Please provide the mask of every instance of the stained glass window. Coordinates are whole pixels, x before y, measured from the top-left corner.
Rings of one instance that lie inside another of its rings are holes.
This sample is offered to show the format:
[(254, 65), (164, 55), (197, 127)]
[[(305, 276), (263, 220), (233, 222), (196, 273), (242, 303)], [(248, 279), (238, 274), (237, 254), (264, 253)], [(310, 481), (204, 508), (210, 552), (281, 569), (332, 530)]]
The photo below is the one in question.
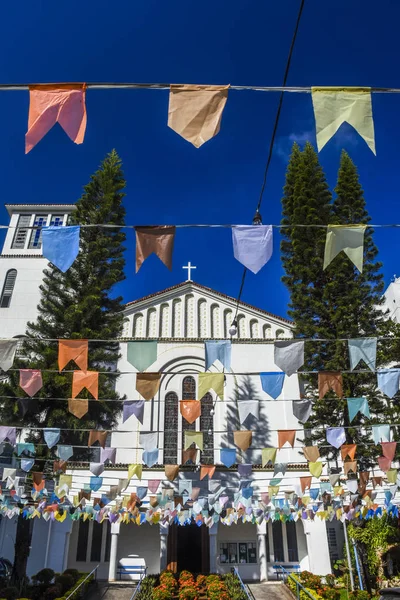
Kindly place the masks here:
[(213, 425), (213, 417), (211, 414), (213, 407), (213, 400), (211, 394), (207, 393), (201, 400), (201, 406), (200, 429), (203, 433), (203, 445), (204, 449), (201, 455), (201, 464), (214, 464), (214, 448)]
[[(192, 376), (188, 376), (183, 379), (182, 386), (182, 399), (185, 400), (196, 399), (196, 385), (195, 380)], [(191, 424), (186, 421), (186, 419), (182, 418), (182, 449), (185, 450), (184, 443), (185, 431), (196, 431), (196, 422), (191, 423)], [(193, 442), (188, 448), (194, 448), (197, 446)]]
[(178, 399), (177, 394), (173, 392), (169, 392), (165, 397), (164, 436), (164, 464), (177, 464), (178, 462), (177, 458), (178, 454), (177, 450), (178, 436)]

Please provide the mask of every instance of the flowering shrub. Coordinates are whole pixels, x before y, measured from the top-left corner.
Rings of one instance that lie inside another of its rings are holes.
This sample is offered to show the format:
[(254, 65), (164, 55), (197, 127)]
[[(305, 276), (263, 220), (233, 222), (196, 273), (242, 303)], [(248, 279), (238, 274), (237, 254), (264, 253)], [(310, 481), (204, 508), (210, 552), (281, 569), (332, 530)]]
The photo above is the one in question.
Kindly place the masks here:
[(182, 571), (179, 578), (179, 584), (182, 588), (183, 585), (189, 584), (193, 586), (195, 585), (195, 583), (193, 575), (188, 571)]
[(199, 596), (199, 593), (197, 588), (195, 584), (193, 582), (193, 584), (188, 581), (186, 581), (180, 589), (179, 592), (178, 596), (179, 600), (198, 600)]
[(201, 574), (197, 576), (197, 578), (196, 582), (198, 587), (202, 587), (206, 586), (207, 578), (205, 575), (201, 575)]
[(369, 600), (370, 596), (368, 592), (366, 591), (360, 590), (356, 590), (354, 591), (349, 593), (349, 600)]
[(177, 588), (178, 584), (173, 573), (169, 571), (166, 571), (160, 574), (160, 585), (162, 585), (168, 589), (172, 592)]
[(173, 591), (169, 588), (163, 584), (159, 585), (153, 589), (153, 594), (152, 596), (153, 600), (171, 600), (173, 597)]
[(224, 583), (216, 576), (218, 580), (212, 580), (211, 582), (207, 581), (207, 598), (210, 600), (229, 600), (229, 595), (226, 587)]

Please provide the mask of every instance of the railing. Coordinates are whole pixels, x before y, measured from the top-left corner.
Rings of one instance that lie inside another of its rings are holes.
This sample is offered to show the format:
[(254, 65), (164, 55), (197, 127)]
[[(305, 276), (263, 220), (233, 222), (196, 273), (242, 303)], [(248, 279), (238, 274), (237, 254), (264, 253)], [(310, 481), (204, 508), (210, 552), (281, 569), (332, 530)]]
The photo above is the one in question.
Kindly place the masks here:
[(281, 569), (283, 582), (286, 575), (286, 581), (289, 577), (296, 585), (296, 596), (297, 600), (301, 599), (300, 598), (300, 588), (311, 600), (315, 600), (314, 596), (312, 596), (308, 590), (294, 577), (285, 569), (280, 565), (276, 565), (276, 567)]
[(242, 588), (248, 599), (249, 600), (254, 600), (254, 597), (251, 591), (244, 583), (241, 578), (240, 574), (237, 568), (238, 567), (233, 567), (233, 571), (236, 576), (238, 579)]
[(138, 584), (133, 593), (130, 599), (130, 600), (134, 600), (138, 594), (140, 590), (141, 585), (143, 580), (146, 576), (147, 571), (147, 567), (145, 567), (143, 572), (141, 573), (140, 578)]
[(98, 564), (85, 578), (69, 595), (65, 598), (65, 600), (69, 600), (86, 581), (94, 574), (94, 578), (96, 581), (97, 573), (97, 569), (98, 569), (100, 565)]

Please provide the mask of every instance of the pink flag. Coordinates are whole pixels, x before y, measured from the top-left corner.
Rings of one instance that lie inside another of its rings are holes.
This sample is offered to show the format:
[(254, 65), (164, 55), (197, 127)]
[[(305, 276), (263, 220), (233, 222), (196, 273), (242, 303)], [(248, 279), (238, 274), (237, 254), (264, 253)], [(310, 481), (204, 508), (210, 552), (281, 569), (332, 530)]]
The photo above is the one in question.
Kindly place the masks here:
[(19, 384), (22, 389), (31, 397), (35, 395), (43, 386), (41, 371), (39, 370), (24, 369), (20, 369), (20, 379)]
[(28, 130), (25, 137), (25, 152), (26, 154), (44, 137), (57, 121), (73, 142), (79, 144), (83, 143), (87, 119), (85, 102), (86, 84), (61, 84), (37, 85), (29, 86), (30, 98), (28, 125)]
[(161, 480), (148, 480), (148, 488), (151, 493), (156, 493), (159, 486)]

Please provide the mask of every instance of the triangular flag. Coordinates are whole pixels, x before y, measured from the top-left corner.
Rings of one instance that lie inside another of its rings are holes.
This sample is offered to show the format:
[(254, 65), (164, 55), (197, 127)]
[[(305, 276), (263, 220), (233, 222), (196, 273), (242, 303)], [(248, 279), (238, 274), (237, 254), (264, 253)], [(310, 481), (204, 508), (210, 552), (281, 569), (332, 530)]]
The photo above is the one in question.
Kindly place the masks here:
[(375, 371), (376, 365), (377, 338), (361, 338), (357, 339), (349, 339), (348, 343), (350, 362), (350, 369), (353, 370), (356, 368), (360, 361), (363, 361), (368, 368), (372, 371)]
[(133, 341), (127, 343), (127, 359), (130, 364), (136, 368), (138, 372), (144, 371), (154, 363), (157, 359), (157, 340), (147, 340), (145, 341)]
[(25, 369), (20, 369), (19, 371), (20, 377), (19, 382), (19, 386), (31, 397), (35, 395), (43, 386), (41, 370)]
[(106, 439), (107, 441), (108, 432), (106, 431), (99, 431), (91, 430), (89, 433), (88, 445), (89, 447), (93, 445), (96, 441), (99, 442), (100, 446), (105, 449)]
[(316, 462), (317, 460), (320, 456), (320, 452), (318, 447), (316, 446), (306, 446), (302, 448), (302, 451), (306, 459), (307, 460), (311, 462)]
[(151, 451), (144, 451), (142, 455), (142, 459), (144, 464), (146, 464), (149, 468), (158, 463), (159, 456), (159, 452), (158, 448)]
[(158, 446), (158, 432), (156, 431), (157, 432), (140, 433), (139, 442), (145, 451), (151, 451), (157, 448)]
[(378, 457), (378, 461), (379, 467), (382, 471), (386, 472), (390, 469), (392, 460), (386, 457)]
[(142, 465), (140, 464), (129, 464), (128, 467), (128, 479), (130, 479), (134, 476), (136, 476), (140, 481), (142, 478)]
[(59, 346), (58, 359), (59, 370), (60, 372), (72, 359), (82, 371), (87, 371), (88, 361), (88, 340), (59, 340)]
[(306, 488), (310, 488), (312, 483), (312, 477), (308, 476), (302, 476), (304, 477), (300, 477), (301, 490), (304, 495), (304, 491), (305, 493)]
[(212, 479), (216, 469), (216, 465), (201, 465), (200, 472), (200, 480), (204, 479), (208, 474), (209, 479)]
[(0, 367), (2, 371), (8, 371), (13, 365), (15, 355), (19, 341), (17, 340), (0, 340)]
[(153, 253), (162, 261), (169, 270), (172, 270), (172, 258), (175, 234), (176, 230), (175, 226), (142, 226), (135, 227), (136, 235), (136, 274), (145, 260)]
[(276, 460), (277, 450), (276, 448), (263, 448), (262, 451), (262, 465), (263, 467), (267, 466), (270, 461), (272, 465), (274, 465)]
[(273, 247), (273, 230), (271, 225), (237, 225), (232, 227), (232, 233), (234, 256), (238, 261), (255, 274), (259, 272), (264, 265), (269, 261), (272, 255)]
[(318, 377), (319, 399), (323, 398), (327, 392), (331, 390), (334, 391), (339, 398), (342, 398), (343, 394), (343, 380), (341, 372), (319, 372)]
[(178, 134), (197, 148), (219, 133), (223, 111), (227, 100), (229, 86), (203, 85), (177, 84), (171, 84), (170, 89), (168, 115), (168, 126)]
[(368, 418), (370, 417), (369, 405), (367, 399), (363, 397), (359, 398), (348, 398), (347, 401), (349, 415), (349, 419), (350, 423), (351, 423), (357, 414), (359, 412)]
[(74, 399), (81, 392), (83, 388), (87, 389), (95, 399), (98, 399), (98, 372), (93, 371), (89, 372), (79, 371), (75, 370), (73, 373), (72, 392), (72, 398)]
[(287, 443), (289, 443), (292, 447), (293, 448), (295, 440), (296, 430), (278, 430), (278, 448), (280, 449)]
[(306, 423), (311, 415), (312, 409), (312, 404), (311, 400), (295, 399), (292, 403), (292, 408), (294, 416), (302, 423)]
[(400, 369), (381, 369), (377, 371), (377, 387), (386, 395), (391, 398), (399, 391), (400, 379)]
[(68, 399), (68, 408), (69, 412), (75, 416), (80, 419), (88, 412), (89, 402), (87, 399)]
[(102, 463), (97, 463), (91, 462), (89, 468), (90, 472), (94, 474), (95, 476), (99, 476), (104, 470), (104, 464)]
[(239, 447), (241, 450), (245, 451), (251, 446), (252, 440), (252, 431), (242, 430), (240, 431), (235, 431), (233, 432), (235, 445)]
[(116, 460), (116, 448), (106, 447), (105, 448), (101, 448), (100, 453), (100, 462), (104, 463), (108, 460), (111, 464), (115, 464)]
[(153, 480), (149, 480), (148, 483), (148, 488), (151, 493), (156, 493), (159, 487), (161, 480), (157, 479)]
[(343, 463), (344, 474), (346, 475), (351, 471), (354, 473), (358, 472), (357, 471), (357, 461), (347, 461)]
[(79, 253), (80, 235), (80, 226), (50, 226), (41, 228), (42, 236), (42, 246), (43, 256), (51, 263), (64, 273), (71, 267)]
[(201, 450), (203, 450), (203, 434), (202, 432), (192, 431), (188, 430), (184, 431), (184, 449), (186, 450), (193, 443), (195, 443), (197, 447)]
[(319, 478), (321, 475), (323, 467), (323, 463), (321, 462), (309, 462), (309, 470), (312, 475), (316, 478)]
[(165, 465), (165, 474), (168, 480), (170, 481), (174, 481), (178, 475), (179, 471), (179, 465)]
[(285, 373), (275, 372), (264, 372), (260, 374), (261, 383), (263, 391), (274, 399), (278, 398), (282, 391), (283, 386), (285, 377)]
[(259, 417), (259, 408), (260, 404), (258, 400), (241, 400), (239, 399), (237, 404), (238, 406), (240, 424), (242, 425), (250, 414), (254, 416), (257, 420)]
[(328, 442), (337, 449), (345, 443), (346, 437), (344, 428), (340, 427), (328, 427), (326, 430), (326, 437)]
[(389, 469), (386, 474), (388, 483), (392, 483), (392, 484), (396, 483), (397, 479), (398, 471), (397, 469)]
[(357, 447), (357, 445), (355, 444), (350, 444), (346, 445), (342, 445), (340, 449), (341, 449), (341, 455), (343, 462), (347, 456), (348, 457), (352, 460), (354, 460)]
[(136, 400), (132, 401), (124, 401), (123, 406), (123, 424), (130, 416), (135, 415), (141, 424), (143, 424), (144, 412), (144, 408), (145, 400)]
[(201, 402), (196, 400), (184, 400), (180, 402), (180, 411), (182, 415), (188, 423), (192, 424), (195, 420), (201, 416)]
[(396, 451), (397, 442), (381, 442), (381, 444), (383, 456), (391, 460), (394, 460), (395, 455)]
[(376, 154), (373, 116), (372, 109), (371, 88), (367, 87), (311, 87), (313, 107), (316, 125), (317, 143), (319, 153), (325, 145), (335, 134), (343, 123), (346, 122), (354, 128), (365, 141), (373, 153)]
[(390, 440), (390, 426), (388, 425), (374, 425), (370, 428), (372, 428), (373, 438), (376, 445), (380, 443), (381, 441), (385, 441), (389, 442)]
[(57, 444), (60, 438), (60, 429), (56, 428), (45, 428), (44, 431), (44, 438), (47, 445), (50, 449)]
[(300, 367), (304, 365), (304, 341), (292, 340), (287, 341), (276, 341), (274, 344), (274, 359), (275, 365), (283, 371), (286, 375), (290, 376), (297, 372)]
[(142, 395), (145, 400), (150, 400), (154, 398), (160, 387), (161, 375), (160, 373), (138, 373), (136, 376), (136, 390)]
[(68, 461), (73, 455), (73, 447), (69, 445), (58, 445), (57, 448), (57, 456), (63, 461)]
[(0, 426), (0, 443), (5, 442), (3, 441), (8, 440), (11, 445), (15, 446), (16, 442), (16, 427)]
[(220, 450), (220, 460), (222, 464), (229, 468), (229, 467), (233, 466), (236, 462), (236, 449), (230, 448), (225, 448)]
[(205, 346), (205, 369), (207, 370), (213, 365), (216, 360), (219, 360), (223, 366), (229, 372), (231, 368), (231, 350), (232, 344), (230, 340), (207, 340), (204, 342)]
[(224, 398), (224, 377), (225, 377), (223, 373), (199, 373), (198, 378), (198, 396), (201, 400), (207, 392), (212, 388), (218, 396), (222, 399)]
[(328, 225), (327, 230), (323, 268), (326, 269), (333, 259), (342, 251), (346, 254), (360, 272), (362, 273), (363, 268), (364, 236), (366, 225)]

